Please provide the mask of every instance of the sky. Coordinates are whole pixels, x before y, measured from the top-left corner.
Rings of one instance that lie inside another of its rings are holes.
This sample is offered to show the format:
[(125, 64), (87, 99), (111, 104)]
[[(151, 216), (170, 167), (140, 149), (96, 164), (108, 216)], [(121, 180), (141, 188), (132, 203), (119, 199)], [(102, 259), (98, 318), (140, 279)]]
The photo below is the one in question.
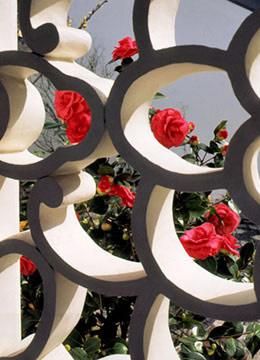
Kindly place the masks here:
[[(195, 122), (197, 126), (196, 132), (202, 141), (206, 142), (211, 138), (212, 131), (221, 120), (228, 120), (228, 127), (230, 134), (234, 133), (243, 122), (248, 118), (248, 114), (241, 107), (234, 95), (226, 74), (218, 72), (192, 75), (179, 80), (165, 89), (161, 90), (167, 97), (164, 101), (154, 103), (157, 108), (174, 107), (182, 110), (187, 120)], [(192, 44), (199, 44), (226, 49), (233, 35), (241, 23), (250, 13), (246, 10), (225, 0), (182, 0), (176, 22), (176, 37), (177, 45)], [(111, 54), (118, 40), (128, 35), (133, 36), (132, 23), (131, 17), (133, 4), (133, 0), (109, 0), (92, 18), (89, 23), (88, 30), (92, 37), (95, 45), (104, 49), (104, 62), (107, 63), (111, 58)], [(95, 6), (98, 1), (92, 0), (73, 0), (70, 15), (75, 26), (79, 23), (83, 16)]]

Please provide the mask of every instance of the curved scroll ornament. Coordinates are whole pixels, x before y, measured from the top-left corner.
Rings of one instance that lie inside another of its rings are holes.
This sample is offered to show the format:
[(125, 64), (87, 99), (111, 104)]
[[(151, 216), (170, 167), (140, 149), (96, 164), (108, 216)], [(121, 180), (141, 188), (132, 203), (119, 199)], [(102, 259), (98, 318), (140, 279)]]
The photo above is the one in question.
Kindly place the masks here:
[[(0, 176), (12, 179), (35, 179), (36, 183), (31, 194), (28, 211), (31, 230), (8, 238), (10, 231), (2, 236), (0, 244), (0, 276), (17, 261), (17, 254), (27, 255), (37, 264), (43, 280), (45, 304), (40, 325), (36, 334), (0, 351), (0, 359), (72, 359), (61, 344), (79, 321), (88, 287), (105, 295), (138, 296), (130, 327), (130, 355), (112, 355), (103, 359), (114, 360), (136, 360), (179, 359), (173, 344), (168, 326), (169, 300), (186, 309), (208, 317), (229, 320), (253, 320), (260, 317), (260, 279), (259, 246), (257, 250), (253, 284), (231, 282), (211, 274), (194, 263), (181, 246), (172, 219), (172, 204), (175, 191), (202, 191), (224, 188), (228, 190), (244, 214), (259, 224), (260, 188), (257, 167), (257, 157), (260, 143), (259, 58), (259, 36), (260, 11), (249, 16), (238, 30), (227, 51), (203, 46), (175, 46), (174, 29), (179, 0), (134, 0), (134, 29), (141, 57), (125, 69), (115, 81), (101, 78), (77, 64), (75, 60), (87, 52), (92, 44), (89, 33), (66, 26), (71, 0), (19, 0), (20, 24), (24, 40), (32, 51), (27, 53), (4, 48), (0, 55), (0, 89), (2, 121), (0, 127)], [(223, 71), (227, 73), (237, 98), (251, 116), (232, 138), (224, 168), (219, 170), (197, 167), (168, 151), (155, 140), (149, 126), (148, 111), (152, 98), (159, 88), (184, 76), (203, 71)], [(134, 239), (140, 263), (135, 263), (113, 256), (102, 249), (81, 229), (74, 212), (73, 204), (91, 199), (96, 191), (94, 179), (82, 170), (98, 158), (114, 155), (118, 152), (141, 173), (142, 180), (138, 188), (132, 221)], [(44, 74), (58, 90), (73, 90), (79, 92), (90, 105), (93, 120), (91, 130), (82, 143), (57, 150), (47, 158), (41, 160), (26, 150), (38, 137), (44, 124), (45, 112), (40, 94), (26, 78), (35, 73)], [(200, 280), (200, 287), (194, 285), (193, 277)]]
[[(22, 254), (33, 260), (33, 261), (37, 266), (41, 275), (43, 284), (44, 304), (40, 324), (34, 337), (27, 346), (21, 345), (22, 349), (22, 353), (20, 349), (10, 349), (10, 354), (1, 354), (0, 359), (2, 360), (11, 358), (15, 360), (30, 359), (35, 359), (41, 353), (47, 342), (50, 335), (55, 316), (56, 298), (56, 286), (55, 275), (53, 271), (38, 251), (36, 251), (34, 247), (16, 239), (11, 239), (0, 242), (0, 267), (2, 272), (17, 260), (17, 254)], [(17, 351), (20, 353), (16, 355)]]
[[(170, 299), (176, 304), (196, 313), (213, 318), (222, 319), (231, 321), (244, 320), (250, 321), (259, 317), (259, 246), (257, 251), (254, 272), (254, 284), (240, 284), (221, 279), (205, 271), (194, 263), (182, 248), (175, 230), (172, 218), (172, 205), (174, 190), (183, 191), (202, 191), (226, 188), (245, 215), (259, 224), (259, 182), (257, 166), (257, 156), (259, 149), (259, 122), (257, 118), (259, 111), (259, 93), (255, 76), (259, 65), (258, 52), (260, 11), (255, 13), (245, 20), (234, 37), (227, 51), (200, 46), (171, 46), (172, 36), (168, 26), (171, 16), (175, 17), (179, 1), (156, 0), (150, 1), (135, 1), (134, 16), (134, 26), (137, 42), (140, 49), (140, 58), (130, 66), (117, 78), (106, 107), (107, 124), (110, 135), (117, 150), (131, 165), (141, 172), (142, 181), (138, 188), (136, 202), (133, 213), (133, 232), (139, 258), (142, 263), (150, 281), (150, 294), (147, 286), (136, 305), (132, 321), (131, 334), (131, 346), (134, 360), (142, 353), (143, 358), (155, 359), (163, 355), (158, 353), (158, 348), (165, 349), (165, 359), (179, 358), (174, 350), (170, 345), (166, 334), (160, 346), (159, 339), (156, 346), (152, 346), (157, 337), (154, 333), (160, 317), (162, 328), (165, 321), (165, 315), (161, 315), (164, 301), (161, 294)], [(169, 152), (155, 140), (149, 127), (148, 110), (154, 95), (160, 88), (184, 76), (203, 71), (225, 71), (228, 75), (235, 93), (241, 104), (251, 116), (232, 138), (224, 169), (219, 170), (198, 167), (188, 163), (177, 155)], [(161, 46), (158, 34), (158, 24), (154, 14), (159, 9), (172, 9), (163, 14), (166, 26)], [(200, 286), (196, 287), (193, 279), (200, 279)], [(168, 47), (162, 44), (168, 41)], [(140, 338), (136, 340), (136, 332)]]
[[(92, 153), (101, 139), (104, 133), (103, 110), (103, 106), (101, 101), (94, 89), (80, 79), (76, 79), (65, 75), (51, 65), (46, 60), (36, 55), (17, 51), (15, 52), (2, 52), (0, 55), (0, 65), (4, 74), (2, 84), (5, 88), (9, 96), (10, 102), (13, 101), (13, 105), (18, 96), (21, 100), (20, 106), (22, 110), (18, 113), (15, 111), (11, 112), (12, 106), (9, 110), (9, 103), (6, 102), (6, 107), (2, 110), (5, 118), (9, 112), (10, 114), (6, 132), (2, 137), (3, 146), (0, 145), (0, 159), (1, 175), (16, 179), (34, 179), (48, 175), (54, 172), (66, 163), (62, 172), (73, 172), (71, 163), (77, 160), (82, 160)], [(46, 76), (58, 90), (65, 90), (69, 89), (80, 93), (86, 100), (90, 106), (93, 118), (92, 125), (90, 131), (84, 140), (78, 145), (58, 149), (45, 159), (32, 155), (27, 151), (28, 147), (38, 138), (44, 123), (45, 116), (41, 101), (35, 104), (36, 96), (39, 98), (40, 95), (35, 93), (35, 90), (24, 88), (25, 94), (17, 94), (14, 88), (21, 81), (26, 84), (24, 77), (32, 74), (32, 69)], [(26, 131), (21, 144), (21, 131), (29, 127), (28, 120), (32, 120), (32, 116), (36, 123), (31, 126), (30, 132)], [(11, 154), (11, 147), (18, 146), (13, 144), (16, 140), (20, 146), (15, 150), (15, 154)], [(39, 118), (35, 118), (34, 114), (37, 104), (39, 111)], [(6, 73), (8, 77), (6, 80)]]

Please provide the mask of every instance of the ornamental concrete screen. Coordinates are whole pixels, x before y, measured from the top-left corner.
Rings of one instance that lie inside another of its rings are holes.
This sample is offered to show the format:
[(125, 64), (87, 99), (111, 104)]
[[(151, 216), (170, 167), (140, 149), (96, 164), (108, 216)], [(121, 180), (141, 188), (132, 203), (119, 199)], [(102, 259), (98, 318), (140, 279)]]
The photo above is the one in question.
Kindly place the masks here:
[[(140, 50), (139, 59), (132, 64), (114, 81), (99, 77), (76, 63), (76, 59), (88, 52), (91, 46), (91, 37), (87, 32), (67, 27), (67, 16), (71, 0), (19, 0), (19, 20), (23, 37), (31, 52), (17, 51), (17, 0), (0, 0), (1, 17), (0, 26), (0, 104), (1, 108), (0, 141), (1, 208), (0, 279), (1, 288), (0, 305), (0, 359), (73, 359), (62, 344), (79, 321), (88, 288), (109, 296), (138, 296), (130, 326), (130, 355), (112, 355), (105, 359), (166, 360), (178, 359), (168, 327), (168, 309), (170, 300), (188, 310), (208, 317), (232, 321), (251, 321), (260, 318), (260, 269), (259, 248), (256, 255), (253, 284), (232, 282), (213, 275), (197, 265), (186, 253), (179, 241), (172, 218), (172, 206), (174, 191), (202, 191), (226, 188), (245, 215), (259, 225), (260, 215), (260, 189), (257, 162), (260, 144), (260, 55), (260, 10), (247, 18), (238, 30), (226, 51), (202, 46), (175, 46), (174, 29), (179, 0), (135, 0), (133, 12), (133, 22), (136, 39)], [(149, 126), (148, 109), (155, 93), (162, 87), (187, 75), (206, 71), (225, 71), (229, 77), (235, 94), (250, 117), (238, 130), (232, 138), (224, 169), (215, 170), (192, 165), (166, 149), (155, 140)], [(99, 158), (113, 156), (118, 153), (139, 171), (142, 179), (138, 189), (132, 219), (133, 235), (140, 263), (123, 260), (101, 249), (81, 228), (74, 211), (73, 204), (91, 199), (96, 193), (95, 179), (82, 170)], [(27, 150), (38, 137), (44, 125), (45, 111), (41, 96), (27, 78), (36, 73), (44, 74), (58, 90), (71, 90), (80, 93), (91, 107), (92, 125), (87, 137), (79, 144), (58, 149), (43, 160)], [(21, 341), (20, 286), (19, 255), (30, 257), (37, 266), (43, 280), (44, 306), (37, 333)], [(28, 207), (30, 230), (19, 234), (19, 180), (35, 180)], [(200, 279), (199, 287), (194, 279)]]

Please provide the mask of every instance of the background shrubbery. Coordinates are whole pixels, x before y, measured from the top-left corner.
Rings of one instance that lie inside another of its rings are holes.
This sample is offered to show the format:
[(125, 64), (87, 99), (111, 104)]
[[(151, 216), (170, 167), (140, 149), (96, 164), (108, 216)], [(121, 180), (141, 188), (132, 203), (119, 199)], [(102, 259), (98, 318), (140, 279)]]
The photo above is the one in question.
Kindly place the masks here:
[[(98, 245), (113, 255), (134, 261), (138, 261), (131, 230), (131, 215), (135, 192), (141, 176), (119, 156), (115, 157), (99, 159), (86, 169), (96, 179), (98, 190), (96, 196), (90, 201), (75, 206), (80, 223)], [(209, 319), (191, 313), (171, 303), (169, 314), (169, 324), (174, 343), (182, 359), (200, 360), (251, 359), (260, 349), (260, 323), (225, 322)], [(129, 324), (135, 301), (135, 298), (101, 296), (89, 290), (83, 312), (79, 323), (64, 343), (67, 349), (75, 359), (94, 360), (109, 354), (128, 354), (128, 336)], [(178, 235), (181, 237), (188, 231), (204, 224), (210, 218), (204, 214), (216, 215), (216, 203), (224, 204), (233, 212), (239, 212), (228, 193), (204, 192), (206, 193), (176, 193), (173, 208), (173, 217)], [(232, 235), (239, 240), (232, 245), (239, 244), (239, 256), (220, 245), (214, 256), (208, 256), (204, 259), (193, 259), (201, 266), (215, 275), (235, 281), (252, 282), (255, 247), (255, 240), (249, 236), (245, 241), (240, 241), (235, 228)], [(217, 168), (223, 166), (228, 149), (226, 122), (222, 122), (213, 130), (211, 141), (207, 144), (200, 143), (198, 135), (194, 134), (194, 124), (189, 128), (182, 122), (186, 132), (181, 145), (184, 159), (194, 164)], [(43, 135), (30, 150), (42, 156), (46, 156), (58, 146), (69, 143), (66, 133), (66, 123), (62, 123), (54, 107), (55, 90), (45, 78), (37, 77), (32, 80), (42, 93), (48, 115)], [(43, 301), (41, 279), (37, 270), (21, 276), (22, 300), (23, 338), (35, 331), (40, 317)], [(33, 183), (25, 180), (21, 185), (21, 230), (27, 230), (27, 202)], [(150, 108), (150, 119), (153, 124), (152, 129), (156, 138), (155, 116), (162, 122), (170, 112), (161, 110), (158, 117), (158, 109)], [(132, 62), (122, 58), (122, 63), (117, 66), (117, 71), (121, 71)], [(166, 133), (157, 140), (168, 145), (169, 139)], [(89, 67), (93, 70), (93, 61)], [(174, 253), (171, 259), (174, 263)]]

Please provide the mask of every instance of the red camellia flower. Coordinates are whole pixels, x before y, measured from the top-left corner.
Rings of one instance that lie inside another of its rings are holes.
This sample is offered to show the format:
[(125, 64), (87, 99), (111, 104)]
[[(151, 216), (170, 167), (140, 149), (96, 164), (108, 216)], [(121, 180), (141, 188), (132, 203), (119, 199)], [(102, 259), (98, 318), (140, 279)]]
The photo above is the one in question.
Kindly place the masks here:
[(78, 143), (84, 139), (88, 132), (90, 128), (91, 124), (91, 117), (88, 113), (82, 112), (81, 113), (77, 113), (72, 116), (68, 121), (67, 123), (66, 134), (70, 143)]
[(125, 186), (117, 184), (114, 184), (114, 182), (113, 178), (107, 175), (101, 177), (97, 185), (97, 192), (104, 195), (105, 194), (111, 196), (115, 196), (120, 198), (121, 200), (121, 205), (124, 206), (131, 208), (133, 207), (135, 199), (135, 193)]
[(72, 91), (56, 91), (55, 96), (54, 104), (56, 113), (59, 118), (66, 124), (66, 134), (70, 143), (77, 143), (84, 139), (89, 131), (91, 124), (91, 111), (86, 101), (79, 93)]
[(105, 194), (109, 194), (112, 188), (113, 182), (113, 178), (110, 176), (106, 175), (101, 177), (97, 185), (97, 189), (99, 193)]
[(224, 129), (220, 129), (216, 134), (216, 137), (217, 139), (222, 141), (223, 140), (227, 139), (228, 137), (228, 132), (226, 128), (222, 128)]
[(215, 214), (211, 215), (208, 213), (206, 213), (205, 217), (207, 221), (215, 225), (216, 231), (217, 233), (222, 235), (226, 235), (230, 234), (235, 231), (238, 226), (240, 222), (240, 216), (234, 211), (230, 209), (227, 205), (223, 203), (220, 203), (214, 206), (215, 212)]
[(231, 234), (227, 234), (222, 236), (223, 241), (222, 243), (221, 250), (225, 250), (230, 253), (234, 255), (239, 256), (239, 253), (237, 249), (241, 247), (240, 246), (237, 242), (237, 239), (233, 236)]
[(139, 52), (136, 41), (130, 37), (129, 36), (122, 39), (118, 42), (118, 46), (116, 47), (115, 48), (112, 54), (113, 61), (115, 61), (119, 59), (124, 59), (129, 58), (133, 56)]
[(31, 260), (24, 256), (23, 255), (20, 259), (20, 270), (22, 275), (25, 276), (29, 276), (33, 274), (36, 270), (37, 269), (36, 266)]
[(189, 124), (183, 117), (179, 111), (172, 108), (167, 108), (163, 110), (158, 110), (154, 115), (151, 120), (151, 129), (156, 139), (163, 145), (168, 148), (175, 146), (176, 147), (182, 144), (186, 136), (190, 131)]
[(218, 235), (213, 224), (206, 222), (190, 230), (185, 231), (184, 235), (180, 239), (180, 240), (186, 251), (192, 258), (203, 260), (210, 256), (213, 256), (219, 253), (222, 243), (222, 236)]
[(111, 191), (110, 190), (110, 195), (116, 196), (120, 197), (122, 205), (131, 208), (134, 206), (135, 197), (135, 193), (125, 186), (115, 184), (114, 186), (113, 184)]
[(61, 119), (65, 122), (66, 122), (77, 114), (80, 113), (86, 113), (90, 115), (91, 115), (91, 112), (89, 107), (85, 100), (79, 93), (72, 91), (56, 91), (55, 94), (54, 105), (57, 117)]

